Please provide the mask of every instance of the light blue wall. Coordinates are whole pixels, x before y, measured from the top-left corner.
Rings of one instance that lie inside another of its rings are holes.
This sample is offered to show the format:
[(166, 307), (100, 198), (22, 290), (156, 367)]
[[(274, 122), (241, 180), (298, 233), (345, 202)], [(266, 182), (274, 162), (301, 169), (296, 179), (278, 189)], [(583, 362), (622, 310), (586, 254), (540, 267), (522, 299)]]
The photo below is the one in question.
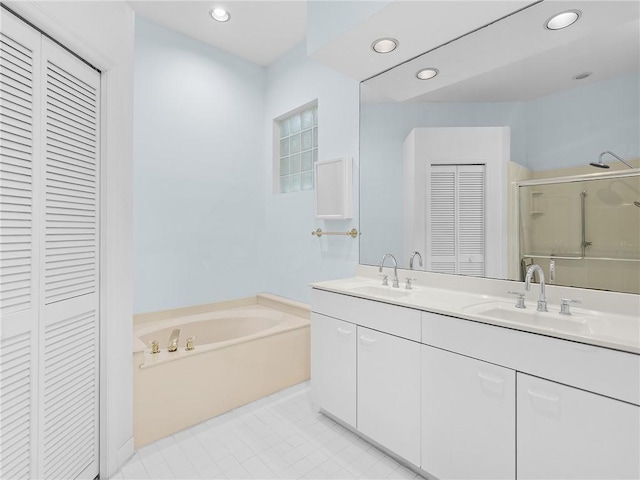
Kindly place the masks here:
[(139, 313), (250, 296), (265, 291), (306, 302), (310, 301), (310, 282), (352, 276), (358, 261), (358, 241), (345, 236), (316, 238), (310, 232), (321, 226), (324, 230), (347, 230), (357, 225), (357, 184), (354, 190), (356, 219), (320, 222), (314, 218), (314, 191), (275, 195), (272, 190), (273, 178), (272, 119), (317, 98), (319, 113), (319, 159), (352, 156), (357, 170), (359, 89), (358, 83), (307, 58), (305, 44), (301, 44), (267, 70), (143, 19), (136, 21), (135, 102), (135, 232), (135, 313)]
[(252, 295), (261, 290), (264, 283), (264, 253), (262, 249), (264, 220), (264, 114), (266, 75), (265, 69), (137, 17), (136, 24), (134, 134), (134, 244), (135, 252), (134, 309), (136, 313), (210, 302)]
[(359, 0), (353, 1), (307, 0), (307, 53), (310, 54), (327, 43), (345, 33), (389, 4), (392, 0)]
[[(263, 191), (266, 211), (266, 225), (264, 242), (258, 248), (267, 259), (267, 270), (261, 273), (267, 281), (266, 291), (305, 302), (311, 301), (309, 283), (330, 279), (353, 276), (358, 260), (358, 241), (345, 236), (317, 238), (310, 233), (319, 227), (326, 231), (346, 231), (358, 226), (358, 198), (357, 179), (358, 145), (359, 83), (306, 57), (306, 50), (304, 42), (268, 68), (266, 99), (265, 132), (265, 187)], [(315, 99), (318, 101), (319, 130), (319, 160), (348, 156), (354, 158), (354, 207), (355, 217), (351, 220), (320, 221), (315, 218), (314, 207), (314, 191), (309, 191), (285, 194), (273, 194), (272, 189), (272, 143), (273, 119)]]
[[(583, 165), (596, 160), (602, 151), (610, 150), (624, 158), (640, 158), (640, 76), (636, 73), (588, 85), (527, 102), (525, 115), (527, 139), (526, 166), (535, 170), (547, 170), (556, 168)], [(606, 157), (605, 161), (611, 161), (612, 157)]]

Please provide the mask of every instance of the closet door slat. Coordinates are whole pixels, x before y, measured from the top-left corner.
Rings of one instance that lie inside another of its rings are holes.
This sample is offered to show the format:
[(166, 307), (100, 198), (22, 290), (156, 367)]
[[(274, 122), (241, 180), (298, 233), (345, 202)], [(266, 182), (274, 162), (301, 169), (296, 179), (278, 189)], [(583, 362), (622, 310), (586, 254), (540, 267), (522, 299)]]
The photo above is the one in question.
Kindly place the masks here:
[(92, 310), (79, 315), (52, 323), (45, 327), (44, 338), (44, 346), (43, 431), (44, 437), (43, 468), (47, 478), (76, 478), (78, 474), (95, 460), (95, 439), (97, 432), (95, 413), (97, 401), (95, 347), (97, 341), (96, 312)]
[[(45, 273), (44, 290), (46, 303), (58, 302), (80, 295), (95, 293), (96, 289), (95, 269), (97, 254), (95, 242), (87, 248), (86, 240), (96, 236), (97, 232), (96, 218), (97, 196), (96, 172), (98, 110), (96, 90), (63, 66), (49, 59), (46, 69), (46, 152), (46, 217), (47, 247), (64, 237), (67, 244), (67, 251), (54, 253), (48, 247), (45, 252)], [(58, 122), (58, 118), (65, 118), (65, 123)]]
[(0, 422), (0, 478), (26, 478), (30, 476), (31, 455), (30, 451), (31, 433), (31, 408), (32, 404), (31, 387), (31, 332), (26, 332), (20, 335), (0, 341), (0, 350), (2, 354), (0, 361), (0, 410), (2, 414)]
[(0, 314), (14, 313), (32, 308), (33, 296), (31, 289), (31, 278), (33, 274), (33, 215), (32, 206), (34, 174), (33, 170), (34, 134), (31, 119), (33, 115), (33, 51), (3, 32), (0, 35), (0, 90), (3, 94), (0, 112), (0, 247), (4, 253), (8, 245), (12, 245), (11, 250), (21, 252), (20, 256), (3, 254), (0, 260), (0, 282), (3, 286), (0, 296)]

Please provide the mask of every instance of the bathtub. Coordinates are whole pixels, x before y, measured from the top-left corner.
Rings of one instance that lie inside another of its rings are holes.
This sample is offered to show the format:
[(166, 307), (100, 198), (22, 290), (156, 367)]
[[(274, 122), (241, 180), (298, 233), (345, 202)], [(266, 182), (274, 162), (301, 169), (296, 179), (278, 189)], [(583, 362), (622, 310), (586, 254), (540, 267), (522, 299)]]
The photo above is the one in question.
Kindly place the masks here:
[[(136, 448), (305, 380), (309, 379), (309, 332), (310, 326), (308, 306), (270, 295), (261, 295), (240, 301), (240, 306), (220, 309), (216, 307), (181, 309), (169, 313), (163, 312), (155, 316), (147, 314), (134, 319), (133, 377), (134, 381), (134, 440)], [(180, 329), (179, 349), (175, 352), (167, 352), (168, 338), (174, 329)], [(150, 345), (153, 340), (159, 341), (160, 353), (150, 354)], [(187, 337), (194, 337), (194, 350), (185, 350)]]

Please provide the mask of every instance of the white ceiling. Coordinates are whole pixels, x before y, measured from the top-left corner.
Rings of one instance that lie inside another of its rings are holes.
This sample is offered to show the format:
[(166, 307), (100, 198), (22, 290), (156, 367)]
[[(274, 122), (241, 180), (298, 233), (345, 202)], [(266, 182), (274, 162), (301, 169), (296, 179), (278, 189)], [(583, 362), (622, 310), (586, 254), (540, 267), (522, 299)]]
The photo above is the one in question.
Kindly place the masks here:
[[(640, 8), (637, 2), (608, 1), (545, 1), (477, 32), (416, 58), (366, 82), (362, 90), (363, 102), (404, 101), (478, 102), (528, 100), (555, 92), (638, 70), (640, 58)], [(551, 32), (543, 28), (544, 21), (554, 14), (569, 8), (580, 8), (583, 16), (576, 24), (562, 31)], [(441, 73), (432, 80), (420, 81), (414, 76), (418, 69), (435, 66)], [(571, 77), (587, 71), (594, 73), (588, 79), (577, 81)]]
[[(322, 46), (313, 53), (313, 58), (357, 80), (363, 80), (433, 48), (509, 14), (537, 0), (393, 0), (353, 28)], [(193, 1), (171, 0), (133, 0), (128, 2), (137, 13), (164, 26), (260, 65), (267, 66), (306, 38), (307, 26), (306, 8), (308, 0), (199, 0)], [(387, 55), (375, 54), (370, 47), (373, 40), (387, 35), (400, 40), (400, 48)], [(218, 5), (230, 10), (231, 20), (225, 23), (214, 22), (209, 16), (209, 11)], [(369, 0), (313, 0), (317, 1), (356, 2)]]
[[(363, 101), (387, 101), (392, 98), (397, 101), (512, 101), (521, 98), (524, 92), (531, 98), (577, 85), (570, 77), (583, 71), (593, 71), (595, 75), (581, 84), (638, 69), (639, 30), (637, 22), (609, 37), (612, 27), (638, 19), (639, 5), (637, 1), (589, 0), (548, 0), (534, 5), (534, 0), (394, 0), (349, 30), (323, 45), (312, 54), (313, 58), (357, 80), (362, 80), (388, 70), (385, 74), (371, 79), (362, 87)], [(160, 24), (257, 64), (268, 66), (306, 38), (306, 0), (246, 0), (150, 1), (129, 1), (137, 13)], [(581, 8), (584, 15), (577, 24), (563, 31), (549, 32), (542, 27), (544, 21), (553, 14), (568, 8)], [(400, 47), (390, 54), (378, 55), (369, 48), (374, 39), (389, 36), (399, 39)], [(415, 78), (415, 71), (426, 66), (438, 67), (441, 73), (434, 80), (420, 81)], [(217, 5), (230, 10), (231, 20), (225, 23), (214, 22), (208, 12)], [(527, 6), (531, 6), (499, 22), (494, 21)], [(550, 75), (528, 75), (544, 70)], [(464, 37), (440, 47), (459, 36)], [(626, 47), (618, 49), (614, 42)], [(433, 49), (423, 57), (419, 54)]]
[[(199, 1), (132, 1), (128, 2), (138, 14), (166, 27), (177, 31), (259, 65), (268, 66), (296, 45), (304, 40), (306, 35), (306, 0), (284, 1), (260, 0), (201, 0)], [(220, 5), (230, 12), (231, 20), (224, 23), (214, 21), (208, 14), (211, 9)]]
[[(313, 58), (357, 80), (364, 80), (463, 35), (480, 28), (531, 4), (538, 0), (393, 0), (393, 1), (348, 31), (325, 44), (312, 53)], [(391, 53), (381, 55), (374, 52), (370, 47), (373, 41), (383, 37), (391, 37), (399, 40), (399, 47)]]

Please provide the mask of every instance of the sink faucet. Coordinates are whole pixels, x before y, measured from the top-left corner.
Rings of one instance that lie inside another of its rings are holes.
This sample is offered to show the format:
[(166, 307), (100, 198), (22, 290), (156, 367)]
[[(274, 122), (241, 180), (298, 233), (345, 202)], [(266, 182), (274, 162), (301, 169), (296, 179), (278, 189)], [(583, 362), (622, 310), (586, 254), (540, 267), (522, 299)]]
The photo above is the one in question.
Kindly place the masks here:
[(410, 257), (409, 268), (411, 269), (415, 268), (413, 266), (413, 262), (415, 257), (418, 256), (419, 260), (419, 266), (422, 267), (423, 265), (423, 260), (421, 255), (418, 251), (414, 251), (411, 255)]
[[(387, 258), (391, 258), (393, 263), (394, 271), (394, 278), (392, 286), (395, 288), (399, 288), (399, 283), (397, 273), (397, 261), (393, 254), (387, 253), (382, 259), (379, 266), (379, 272), (382, 273), (384, 264)], [(386, 276), (383, 281), (383, 285), (387, 285)]]
[(531, 287), (530, 283), (534, 273), (538, 271), (540, 282), (540, 294), (537, 306), (537, 311), (544, 312), (548, 312), (547, 305), (545, 294), (545, 282), (544, 271), (539, 265), (535, 264), (529, 267), (526, 274), (525, 281), (525, 290), (529, 292)]

